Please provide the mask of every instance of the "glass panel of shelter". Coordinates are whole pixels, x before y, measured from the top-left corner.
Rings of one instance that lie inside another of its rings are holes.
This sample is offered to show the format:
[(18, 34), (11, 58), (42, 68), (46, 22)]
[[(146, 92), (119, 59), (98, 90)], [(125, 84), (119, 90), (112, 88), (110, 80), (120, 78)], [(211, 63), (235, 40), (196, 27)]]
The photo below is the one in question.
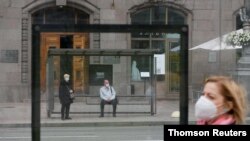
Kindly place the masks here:
[[(102, 63), (98, 64), (92, 63), (93, 56), (86, 55), (76, 55), (72, 57), (81, 57), (81, 67), (84, 62), (88, 62), (88, 67), (83, 67), (79, 70), (76, 71), (74, 65), (72, 67), (68, 66), (67, 70), (71, 69), (73, 72), (77, 72), (79, 76), (80, 75), (86, 75), (89, 77), (86, 81), (87, 85), (84, 85), (84, 83), (79, 84), (79, 87), (74, 87), (74, 89), (77, 88), (87, 89), (89, 91), (77, 91), (75, 102), (81, 102), (80, 108), (78, 104), (73, 104), (71, 108), (76, 109), (76, 111), (71, 111), (71, 113), (90, 113), (99, 114), (99, 106), (96, 106), (100, 103), (99, 94), (99, 90), (102, 85), (103, 87), (103, 80), (108, 79), (113, 87), (114, 87), (118, 97), (120, 97), (119, 104), (119, 112), (124, 114), (133, 113), (144, 113), (155, 114), (155, 107), (152, 108), (150, 107), (155, 106), (156, 99), (154, 98), (156, 94), (153, 88), (155, 87), (153, 81), (154, 81), (153, 68), (150, 66), (154, 63), (151, 56), (144, 56), (148, 61), (148, 71), (142, 72), (138, 72), (142, 80), (135, 83), (131, 82), (132, 74), (130, 73), (132, 69), (130, 65), (131, 56), (119, 56), (119, 62)], [(59, 91), (58, 86), (52, 86), (56, 84), (49, 81), (53, 80), (48, 78), (48, 100), (50, 107), (48, 107), (50, 114), (56, 113), (60, 112), (60, 104), (57, 102), (58, 100)], [(62, 58), (68, 55), (64, 55), (56, 56), (50, 55), (47, 63), (53, 65), (48, 68), (47, 74), (48, 76), (47, 78), (51, 77), (55, 78), (54, 74), (60, 74), (60, 81), (63, 81), (63, 75), (61, 72), (67, 73), (63, 69), (66, 67), (59, 66), (59, 69), (54, 69), (58, 67), (54, 62), (60, 58), (59, 60), (65, 60)], [(84, 81), (84, 76), (80, 78), (74, 78), (74, 73), (73, 78), (72, 85), (74, 86), (78, 84), (76, 80)], [(118, 56), (108, 56), (116, 58)], [(55, 72), (55, 70), (61, 70), (59, 72)], [(99, 56), (103, 58), (107, 56), (105, 56)], [(87, 71), (87, 74), (83, 73)], [(52, 89), (49, 88), (52, 87)]]
[[(154, 54), (140, 55), (140, 51), (137, 53), (136, 51), (123, 55), (121, 55), (119, 51), (103, 56), (104, 51), (94, 55), (83, 53), (79, 55), (79, 54), (85, 47), (80, 48), (79, 46), (83, 45), (84, 38), (78, 38), (82, 35), (78, 33), (77, 35), (74, 35), (74, 48), (72, 48), (76, 54), (69, 55), (69, 50), (59, 55), (47, 54), (52, 57), (46, 63), (51, 64), (47, 72), (48, 78), (59, 78), (58, 83), (49, 82), (53, 79), (48, 79), (48, 85), (46, 86), (52, 87), (53, 90), (49, 89), (48, 101), (50, 102), (49, 110), (50, 114), (60, 112), (60, 104), (55, 102), (58, 101), (59, 82), (63, 80), (63, 74), (69, 71), (72, 79), (72, 84), (77, 96), (76, 101), (80, 101), (91, 106), (95, 105), (94, 107), (86, 110), (81, 109), (74, 112), (91, 113), (99, 113), (99, 106), (95, 106), (99, 103), (99, 89), (103, 84), (103, 79), (108, 79), (110, 82), (116, 89), (118, 97), (121, 97), (120, 104), (123, 105), (127, 105), (125, 110), (119, 112), (124, 113), (148, 113), (155, 114), (156, 110), (155, 98), (156, 94), (156, 83), (154, 83), (156, 74), (154, 68), (160, 68), (162, 72), (165, 68), (159, 63), (160, 67), (158, 67), (156, 63), (153, 67), (154, 61)], [(122, 41), (121, 38), (130, 35), (127, 33), (105, 33), (103, 38), (102, 45), (104, 47), (108, 50), (117, 49), (117, 45), (121, 45)], [(64, 58), (69, 56), (73, 57), (72, 64), (71, 66), (65, 66), (61, 61), (65, 62)], [(142, 58), (142, 60), (135, 60), (144, 65), (144, 69), (141, 69), (141, 67), (135, 66), (130, 62), (136, 58)], [(101, 63), (96, 63), (92, 60), (98, 55), (101, 59)], [(142, 50), (148, 49), (147, 47), (143, 48), (139, 43), (138, 50)], [(128, 105), (137, 105), (141, 108), (134, 108), (135, 107), (128, 108)], [(137, 67), (137, 77), (133, 75), (135, 70), (134, 67)], [(159, 50), (163, 49), (166, 47), (157, 47), (154, 49)], [(165, 57), (160, 60), (164, 62)], [(133, 80), (133, 76), (138, 80)], [(140, 111), (133, 111), (133, 109), (136, 109)], [(124, 48), (119, 50), (123, 52)], [(99, 50), (93, 49), (94, 52)], [(116, 39), (120, 37), (120, 41)], [(87, 108), (86, 104), (85, 106), (80, 106)]]
[[(165, 40), (153, 40), (151, 46), (155, 49), (163, 49), (167, 48), (165, 43), (169, 43), (169, 49), (167, 49), (167, 59), (165, 53), (159, 54), (164, 57), (155, 57), (156, 62), (152, 61), (149, 56), (143, 56), (133, 55), (125, 57), (120, 57), (119, 54), (116, 56), (102, 56), (99, 54), (102, 59), (101, 63), (93, 63), (94, 56), (77, 55), (73, 55), (72, 65), (70, 66), (66, 65), (66, 70), (61, 62), (65, 62), (64, 56), (65, 58), (68, 55), (57, 56), (53, 56), (53, 73), (53, 78), (61, 78), (59, 79), (54, 79), (54, 88), (53, 92), (55, 96), (58, 96), (58, 88), (60, 83), (63, 79), (63, 74), (68, 72), (71, 76), (73, 88), (80, 98), (85, 95), (98, 95), (99, 89), (103, 84), (103, 79), (109, 79), (112, 85), (117, 87), (118, 94), (123, 95), (136, 95), (145, 96), (146, 100), (150, 100), (146, 97), (151, 95), (154, 91), (158, 93), (159, 96), (164, 96), (168, 87), (170, 91), (177, 92), (179, 91), (179, 85), (180, 81), (179, 76), (179, 55), (180, 43), (172, 41), (173, 42), (169, 42)], [(73, 49), (84, 49), (85, 45), (90, 41), (85, 41), (87, 36), (81, 36), (84, 34), (78, 34), (74, 36)], [(147, 41), (133, 41), (131, 45), (137, 47), (137, 49), (147, 49), (149, 45)], [(116, 47), (116, 41), (113, 41), (113, 45), (109, 46), (111, 41), (106, 42), (104, 41), (102, 46), (111, 47)], [(114, 39), (110, 37), (115, 35), (117, 38), (117, 34), (112, 35), (111, 33), (105, 33), (107, 39)], [(84, 99), (86, 103), (93, 103), (93, 97)], [(106, 57), (113, 58), (118, 58), (118, 62), (117, 60), (105, 60)], [(144, 64), (143, 66), (137, 65), (133, 66), (133, 62), (140, 62), (140, 64)], [(172, 81), (166, 81), (164, 75)], [(127, 100), (133, 101), (133, 99), (129, 98), (123, 98)], [(170, 63), (166, 65), (166, 60), (169, 60)], [(151, 64), (155, 63), (152, 71)], [(97, 104), (99, 100), (95, 100), (94, 104)], [(51, 76), (51, 74), (52, 72), (48, 72), (46, 73)], [(150, 75), (153, 70), (153, 76)], [(180, 40), (178, 38), (174, 41)], [(129, 64), (133, 61), (132, 65)], [(135, 74), (136, 76), (132, 76)], [(150, 82), (155, 81), (152, 83)]]

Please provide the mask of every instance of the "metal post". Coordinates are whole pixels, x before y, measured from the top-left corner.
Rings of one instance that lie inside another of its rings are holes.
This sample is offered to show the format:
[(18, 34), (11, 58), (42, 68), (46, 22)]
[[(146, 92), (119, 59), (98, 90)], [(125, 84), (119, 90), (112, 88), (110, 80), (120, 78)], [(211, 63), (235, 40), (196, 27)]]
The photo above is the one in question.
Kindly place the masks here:
[(180, 123), (181, 125), (185, 125), (188, 124), (188, 29), (187, 27), (183, 27), (182, 30), (181, 42), (180, 55)]
[(53, 71), (53, 56), (48, 55), (48, 62), (47, 73), (48, 79), (47, 77), (48, 87), (47, 85), (48, 91), (48, 107), (47, 111), (48, 110), (47, 112), (49, 118), (51, 115), (52, 110), (53, 112), (54, 106), (54, 93), (53, 78), (54, 78)]
[(157, 71), (157, 59), (155, 56), (154, 62), (155, 66), (154, 67), (154, 72), (155, 76), (154, 77), (154, 88), (153, 86), (154, 90), (154, 100), (155, 102), (154, 107), (154, 111), (156, 112), (154, 112), (156, 115), (157, 111), (157, 89), (156, 91), (157, 87), (157, 73), (156, 75)]
[(32, 98), (31, 106), (32, 116), (32, 124), (31, 122), (32, 130), (32, 141), (40, 141), (40, 49), (39, 51), (40, 43), (40, 34), (36, 33), (39, 32), (40, 28), (39, 26), (35, 26), (33, 29), (32, 40), (32, 78), (31, 76), (32, 82), (31, 94)]
[(153, 70), (154, 67), (153, 66), (154, 62), (153, 64), (154, 58), (153, 54), (152, 56), (151, 54), (149, 61), (150, 59), (150, 80), (151, 94), (151, 115), (154, 115), (154, 103), (155, 101), (153, 92), (152, 88), (153, 90), (153, 78), (151, 77), (154, 77), (154, 71), (153, 73), (154, 68)]

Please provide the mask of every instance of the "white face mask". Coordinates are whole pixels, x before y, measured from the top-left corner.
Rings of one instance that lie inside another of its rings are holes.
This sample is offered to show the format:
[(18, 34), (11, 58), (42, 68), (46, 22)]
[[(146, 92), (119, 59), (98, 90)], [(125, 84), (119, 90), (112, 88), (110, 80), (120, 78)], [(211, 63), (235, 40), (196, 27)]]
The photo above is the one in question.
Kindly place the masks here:
[(208, 99), (204, 96), (201, 96), (198, 100), (195, 105), (195, 117), (198, 119), (208, 120), (214, 118), (216, 115), (217, 110), (216, 106), (212, 101)]
[(109, 87), (109, 84), (105, 84), (106, 87)]
[(215, 104), (210, 100), (204, 96), (201, 96), (198, 100), (195, 105), (195, 116), (197, 119), (208, 120), (213, 118), (217, 116), (225, 113), (229, 111), (229, 109), (224, 109), (222, 113), (217, 114), (217, 108)]
[(69, 81), (69, 77), (65, 77), (65, 81), (68, 82)]

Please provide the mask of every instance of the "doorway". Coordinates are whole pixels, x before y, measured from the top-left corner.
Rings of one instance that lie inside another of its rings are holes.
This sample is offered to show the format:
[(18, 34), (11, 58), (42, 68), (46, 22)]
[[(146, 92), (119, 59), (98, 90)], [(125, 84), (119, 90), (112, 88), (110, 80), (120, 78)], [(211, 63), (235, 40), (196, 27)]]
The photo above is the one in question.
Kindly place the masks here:
[[(63, 79), (63, 75), (66, 73), (70, 74), (71, 83), (75, 92), (78, 93), (88, 93), (88, 71), (89, 73), (88, 66), (88, 57), (84, 57), (80, 56), (75, 57), (64, 55), (62, 56), (58, 56), (54, 58), (53, 62), (53, 66), (54, 86), (55, 92), (58, 92), (60, 81), (64, 80)], [(41, 46), (40, 53), (41, 59), (40, 74), (41, 78), (40, 80), (41, 90), (42, 92), (46, 92), (46, 87), (47, 65), (46, 67), (47, 61), (47, 57), (48, 49), (52, 48), (69, 49), (84, 49), (89, 48), (89, 34), (85, 33), (66, 33), (62, 32), (52, 33), (46, 32), (48, 33), (41, 33)]]
[[(60, 76), (61, 80), (63, 79), (63, 75), (66, 73), (70, 75), (70, 76), (74, 76), (72, 74), (73, 69), (72, 71), (73, 64), (72, 60), (72, 56), (68, 56), (66, 55), (61, 57), (60, 58)], [(73, 47), (73, 35), (61, 35), (60, 38), (60, 48), (63, 49), (72, 49)], [(69, 78), (72, 79), (72, 78), (73, 77)], [(73, 82), (71, 81), (70, 81), (71, 83)]]

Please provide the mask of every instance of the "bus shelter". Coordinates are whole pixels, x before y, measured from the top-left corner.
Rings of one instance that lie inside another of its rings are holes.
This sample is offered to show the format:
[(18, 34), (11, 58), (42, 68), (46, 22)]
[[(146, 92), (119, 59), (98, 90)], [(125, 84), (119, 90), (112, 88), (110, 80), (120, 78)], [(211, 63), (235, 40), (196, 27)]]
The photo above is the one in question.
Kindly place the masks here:
[[(54, 85), (55, 83), (49, 80), (55, 79), (56, 74), (52, 72), (53, 68), (52, 61), (49, 61), (61, 56), (67, 56), (76, 57), (82, 56), (86, 57), (105, 56), (107, 57), (112, 56), (129, 57), (138, 56), (139, 61), (145, 55), (151, 59), (146, 61), (152, 64), (147, 64), (151, 70), (147, 72), (152, 76), (153, 70), (153, 54), (158, 52), (157, 47), (173, 52), (172, 60), (173, 59), (179, 58), (179, 63), (173, 64), (175, 67), (175, 73), (179, 79), (178, 83), (173, 83), (172, 91), (178, 90), (176, 94), (179, 95), (180, 124), (188, 124), (188, 34), (189, 34), (187, 25), (160, 25), (156, 24), (150, 25), (145, 25), (111, 24), (89, 24), (71, 25), (65, 24), (61, 25), (53, 24), (37, 24), (32, 26), (32, 40), (31, 75), (32, 117), (32, 136), (35, 140), (39, 140), (40, 136), (41, 106), (41, 92), (44, 93), (44, 85)], [(62, 44), (56, 39), (53, 37), (57, 36), (61, 39), (63, 39), (65, 35), (70, 37), (73, 33), (75, 38), (85, 34), (88, 38), (86, 43), (87, 49), (82, 49), (77, 45), (72, 48), (68, 48)], [(55, 98), (53, 97), (56, 93), (48, 95), (48, 115), (49, 117), (54, 109), (53, 105)], [(173, 44), (172, 48), (165, 43), (169, 41), (168, 39), (173, 37), (177, 37), (177, 44)], [(156, 112), (156, 107), (154, 107), (154, 98), (152, 95), (150, 101), (152, 100), (150, 109), (150, 113), (153, 114)], [(42, 44), (47, 41), (53, 41), (57, 43), (50, 45)], [(145, 37), (149, 42), (145, 45), (151, 48), (145, 48), (144, 43)], [(137, 45), (132, 46), (131, 38), (138, 43)], [(155, 85), (152, 77), (150, 77), (150, 82), (152, 86)], [(48, 87), (47, 92), (53, 93), (52, 87)], [(45, 70), (49, 71), (48, 75), (44, 74)], [(162, 44), (158, 44), (157, 41), (161, 41)], [(165, 55), (169, 55), (165, 50)], [(140, 37), (141, 41), (136, 40)], [(119, 68), (123, 69), (122, 64)], [(112, 41), (112, 39), (117, 39), (116, 41)], [(119, 73), (117, 77), (116, 79), (119, 79)], [(166, 91), (162, 91), (164, 96), (165, 92)], [(117, 34), (125, 34), (122, 36)], [(46, 70), (44, 66), (48, 66)], [(43, 37), (48, 37), (47, 40)], [(145, 76), (149, 75), (146, 72)], [(111, 37), (109, 33), (113, 34)], [(87, 97), (87, 94), (83, 95)], [(43, 80), (49, 78), (45, 81)], [(94, 63), (95, 59), (93, 59)]]
[[(83, 59), (82, 57), (86, 57), (84, 59), (91, 59), (88, 57), (99, 56), (112, 56), (117, 57), (121, 59), (121, 57), (126, 57), (122, 59), (124, 60), (128, 59), (132, 56), (141, 56), (148, 57), (150, 62), (150, 67), (149, 72), (141, 72), (141, 78), (144, 79), (144, 86), (142, 86), (142, 91), (134, 95), (134, 86), (128, 83), (124, 84), (120, 84), (131, 89), (129, 95), (128, 92), (124, 93), (124, 90), (119, 90), (119, 84), (117, 85), (113, 84), (116, 86), (117, 96), (121, 104), (122, 105), (137, 105), (141, 106), (144, 105), (148, 105), (148, 109), (143, 108), (143, 111), (132, 111), (128, 109), (116, 113), (148, 113), (152, 115), (156, 114), (156, 92), (154, 88), (156, 87), (155, 79), (156, 63), (156, 58), (154, 58), (154, 55), (164, 53), (164, 50), (158, 49), (98, 49), (49, 49), (48, 53), (47, 68), (47, 116), (51, 118), (51, 114), (56, 114), (60, 113), (55, 107), (55, 101), (58, 101), (58, 87), (55, 87), (55, 82), (54, 80), (56, 76), (55, 67), (56, 62), (58, 59), (62, 59), (66, 57), (78, 57), (78, 59)], [(83, 91), (76, 93), (76, 97), (81, 99), (77, 101), (87, 104), (84, 107), (87, 105), (95, 105), (96, 108), (98, 104), (99, 95), (98, 94), (98, 88), (101, 86), (97, 86), (97, 90), (93, 92), (93, 90), (88, 90), (87, 93)], [(108, 76), (104, 73), (102, 77), (102, 70), (98, 70), (97, 74), (101, 75), (97, 77), (102, 78), (102, 79), (97, 80), (102, 83), (105, 78), (109, 78), (113, 76), (112, 72), (107, 72)], [(70, 113), (84, 114), (99, 113), (99, 110), (90, 111), (91, 108), (84, 112), (80, 107), (80, 111), (75, 111)], [(96, 76), (94, 78), (90, 78), (94, 76), (89, 73), (89, 81), (93, 81), (93, 79), (96, 79)], [(89, 66), (87, 66), (91, 72), (96, 71)], [(144, 104), (142, 98), (149, 103)], [(91, 103), (91, 98), (93, 102), (94, 97), (97, 101)], [(108, 66), (100, 65), (103, 69)], [(92, 88), (91, 84), (88, 86), (95, 90), (94, 85)], [(116, 73), (122, 73), (121, 71)]]

